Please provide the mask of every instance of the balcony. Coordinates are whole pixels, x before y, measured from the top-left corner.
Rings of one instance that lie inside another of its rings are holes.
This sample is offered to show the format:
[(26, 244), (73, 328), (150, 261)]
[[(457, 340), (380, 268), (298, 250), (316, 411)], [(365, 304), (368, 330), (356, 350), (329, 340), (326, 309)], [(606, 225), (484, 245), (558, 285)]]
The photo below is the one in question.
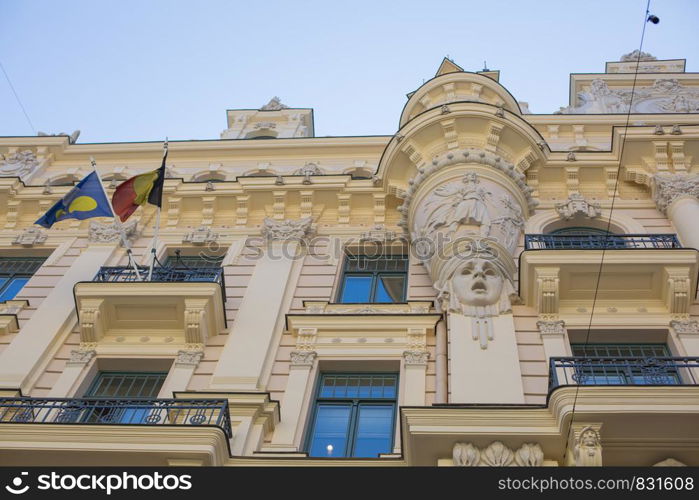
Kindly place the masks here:
[(698, 253), (695, 249), (682, 247), (675, 234), (616, 234), (612, 235), (582, 234), (567, 234), (553, 235), (529, 234), (525, 237), (525, 247), (519, 258), (519, 292), (525, 304), (536, 309), (539, 315), (561, 315), (568, 326), (588, 327), (594, 302), (594, 326), (617, 324), (667, 326), (667, 314), (686, 314), (697, 286), (699, 267)]
[(108, 466), (128, 464), (132, 466), (196, 465), (223, 465), (230, 455), (229, 442), (232, 436), (228, 399), (125, 399), (0, 397), (0, 462), (24, 466), (36, 465), (45, 466), (69, 465), (78, 466)]
[(686, 385), (694, 386), (699, 385), (699, 357), (552, 357), (550, 361), (549, 374), (549, 390), (565, 385)]
[(550, 234), (526, 234), (525, 239), (525, 250), (578, 250), (641, 249), (677, 249), (682, 248), (675, 234), (612, 234), (608, 235), (594, 234)]
[[(167, 344), (176, 350), (184, 344), (205, 343), (207, 338), (221, 333), (226, 329), (225, 306), (225, 282), (222, 268), (189, 268), (155, 267), (150, 281), (139, 280), (131, 267), (102, 267), (92, 282), (80, 282), (75, 285), (74, 292), (80, 323), (81, 342), (99, 342), (102, 347), (119, 345), (138, 344), (147, 352), (150, 346)], [(147, 276), (148, 268), (142, 267), (138, 270), (142, 278)]]

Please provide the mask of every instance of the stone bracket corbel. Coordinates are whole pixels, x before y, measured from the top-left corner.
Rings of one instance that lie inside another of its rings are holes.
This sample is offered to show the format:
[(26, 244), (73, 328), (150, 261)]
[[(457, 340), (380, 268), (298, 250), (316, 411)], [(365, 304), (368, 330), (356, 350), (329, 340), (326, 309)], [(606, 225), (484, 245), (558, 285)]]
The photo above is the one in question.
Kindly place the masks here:
[(81, 342), (92, 343), (98, 342), (104, 335), (101, 317), (103, 313), (104, 303), (104, 299), (83, 299), (80, 304), (79, 316), (80, 330), (80, 338)]
[(210, 334), (207, 321), (207, 299), (185, 299), (184, 311), (185, 331), (185, 342), (191, 344), (205, 344)]
[(575, 423), (571, 425), (569, 442), (573, 445), (568, 447), (565, 462), (568, 466), (603, 466), (602, 453), (601, 433), (602, 423)]
[(679, 314), (687, 314), (692, 300), (690, 271), (689, 268), (668, 268), (664, 268), (665, 282), (665, 294), (666, 305), (670, 314), (676, 315)]
[(538, 268), (535, 271), (535, 292), (537, 310), (539, 314), (558, 314), (559, 307), (560, 287), (560, 268), (556, 267)]

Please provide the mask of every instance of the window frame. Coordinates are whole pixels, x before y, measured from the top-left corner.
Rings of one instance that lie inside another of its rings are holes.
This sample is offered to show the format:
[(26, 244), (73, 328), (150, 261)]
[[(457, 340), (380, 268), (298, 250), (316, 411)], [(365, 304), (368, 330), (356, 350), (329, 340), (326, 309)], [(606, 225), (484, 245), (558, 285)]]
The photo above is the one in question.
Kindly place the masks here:
[[(309, 457), (314, 438), (319, 406), (323, 405), (330, 406), (345, 406), (350, 405), (350, 413), (346, 438), (346, 450), (344, 456), (336, 456), (326, 458), (379, 458), (379, 457), (354, 457), (359, 419), (360, 407), (365, 406), (385, 406), (389, 404), (393, 406), (390, 427), (390, 441), (389, 450), (385, 453), (391, 453), (395, 445), (400, 376), (398, 372), (324, 372), (319, 375), (317, 387), (314, 393), (311, 411), (309, 415), (306, 438), (304, 444), (304, 449)], [(324, 386), (325, 377), (343, 377), (392, 377), (395, 381), (395, 398), (350, 397), (342, 398), (321, 397), (321, 392)], [(315, 458), (325, 458), (317, 455)]]
[[(354, 271), (348, 271), (349, 259), (362, 257), (367, 255), (360, 253), (355, 254), (347, 251), (344, 254), (341, 272), (340, 280), (335, 303), (346, 304), (397, 304), (406, 303), (408, 292), (408, 284), (410, 264), (409, 255), (404, 253), (387, 254), (386, 256), (377, 257), (376, 260), (395, 257), (401, 257), (405, 262), (405, 271), (378, 270)], [(402, 300), (394, 302), (376, 302), (376, 294), (380, 276), (399, 276), (404, 277), (401, 295)], [(364, 302), (343, 301), (343, 297), (348, 275), (350, 277), (358, 277), (367, 276), (372, 278), (370, 286), (368, 300)]]
[[(13, 297), (0, 300), (2, 302), (9, 300), (14, 300), (28, 282), (44, 264), (46, 257), (20, 257), (2, 256), (0, 259), (0, 279), (6, 279), (6, 282), (0, 284), (0, 298), (10, 287), (15, 280), (23, 278), (27, 278), (27, 282), (25, 282), (19, 290), (15, 293)], [(12, 262), (8, 267), (12, 265), (21, 269), (13, 270), (5, 271), (5, 264)], [(33, 270), (25, 270), (32, 262), (36, 264)], [(25, 263), (24, 267), (21, 263)]]

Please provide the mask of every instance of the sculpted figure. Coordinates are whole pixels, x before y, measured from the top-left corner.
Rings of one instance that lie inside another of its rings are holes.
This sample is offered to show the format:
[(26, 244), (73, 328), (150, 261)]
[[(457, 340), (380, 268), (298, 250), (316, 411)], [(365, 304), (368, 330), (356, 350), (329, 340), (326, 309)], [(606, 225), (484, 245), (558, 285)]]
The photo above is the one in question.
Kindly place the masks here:
[(573, 453), (576, 466), (602, 466), (602, 448), (599, 434), (593, 427), (584, 427), (581, 432), (575, 443)]
[(486, 236), (490, 233), (491, 220), (485, 202), (490, 193), (479, 186), (478, 176), (472, 172), (466, 174), (462, 180), (463, 185), (453, 184), (448, 184), (437, 189), (434, 193), (435, 199), (427, 204), (428, 209), (435, 209), (427, 228), (427, 235), (440, 228), (447, 227), (447, 233), (454, 233), (462, 224), (479, 226), (479, 235)]

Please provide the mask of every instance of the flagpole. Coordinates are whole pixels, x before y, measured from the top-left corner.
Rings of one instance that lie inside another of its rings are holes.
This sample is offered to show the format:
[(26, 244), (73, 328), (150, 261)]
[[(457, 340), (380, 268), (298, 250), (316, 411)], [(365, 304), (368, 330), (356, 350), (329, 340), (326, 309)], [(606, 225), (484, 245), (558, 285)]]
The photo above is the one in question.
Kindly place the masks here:
[(121, 240), (123, 245), (126, 249), (129, 262), (132, 266), (135, 272), (137, 280), (141, 281), (141, 277), (137, 266), (124, 228), (119, 217), (115, 214), (110, 197), (108, 195), (104, 187), (98, 171), (97, 171), (95, 158), (90, 156), (90, 161), (94, 171), (97, 176), (99, 184), (108, 203), (114, 219), (114, 222), (120, 234)]
[[(151, 282), (153, 270), (156, 257), (156, 249), (160, 226), (161, 211), (161, 207), (158, 205), (156, 215), (156, 220), (153, 239), (152, 243), (150, 264), (147, 279), (147, 280)], [(167, 155), (168, 149), (168, 138), (166, 137), (163, 147), (163, 160), (164, 162)], [(162, 199), (162, 193), (161, 195), (161, 201)], [(164, 171), (163, 174), (164, 177)]]

